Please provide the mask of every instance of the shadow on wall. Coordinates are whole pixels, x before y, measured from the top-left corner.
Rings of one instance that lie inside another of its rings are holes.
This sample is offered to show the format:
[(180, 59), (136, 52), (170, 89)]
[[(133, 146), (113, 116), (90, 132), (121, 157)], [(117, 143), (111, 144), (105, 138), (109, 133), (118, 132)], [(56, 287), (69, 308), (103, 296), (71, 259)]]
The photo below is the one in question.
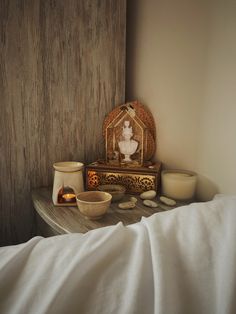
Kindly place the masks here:
[(206, 177), (198, 174), (197, 184), (196, 191), (196, 199), (200, 201), (208, 201), (213, 199), (213, 198), (219, 191), (218, 187), (211, 181)]

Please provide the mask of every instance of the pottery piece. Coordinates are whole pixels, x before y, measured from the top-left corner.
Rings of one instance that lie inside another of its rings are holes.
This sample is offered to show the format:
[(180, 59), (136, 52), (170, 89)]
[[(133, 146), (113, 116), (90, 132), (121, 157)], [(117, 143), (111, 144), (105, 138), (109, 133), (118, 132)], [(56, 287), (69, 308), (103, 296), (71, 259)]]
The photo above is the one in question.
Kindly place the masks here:
[(158, 204), (155, 202), (151, 200), (144, 200), (143, 203), (144, 205), (150, 207), (154, 208), (158, 207)]
[(101, 218), (107, 211), (110, 205), (112, 197), (110, 193), (98, 191), (86, 191), (88, 192), (83, 192), (79, 193), (76, 197), (77, 205), (80, 211), (85, 217), (86, 218), (92, 220), (97, 220)]
[(160, 199), (161, 202), (169, 206), (175, 206), (176, 205), (176, 201), (171, 199), (164, 196), (161, 196)]
[(119, 203), (118, 207), (121, 209), (131, 209), (135, 207), (135, 203), (131, 201), (126, 201), (128, 202)]
[[(76, 206), (76, 202), (75, 195), (83, 191), (84, 191), (83, 174), (83, 169), (84, 165), (80, 162), (68, 161), (66, 162), (57, 162), (53, 164), (54, 170), (55, 170), (54, 175), (53, 189), (52, 198), (54, 205), (59, 206)], [(73, 197), (69, 198), (69, 194), (73, 195)]]
[(53, 164), (54, 169), (61, 172), (73, 172), (78, 171), (83, 169), (84, 164), (80, 162), (70, 161), (66, 161), (64, 162), (57, 162)]
[(156, 196), (156, 191), (154, 190), (148, 190), (150, 191), (146, 191), (140, 194), (140, 198), (145, 200), (149, 200), (155, 198)]
[(120, 200), (124, 197), (126, 190), (126, 188), (124, 186), (115, 184), (107, 184), (103, 185), (99, 185), (97, 189), (100, 191), (106, 192), (111, 194), (112, 196), (112, 200), (110, 201), (115, 202)]

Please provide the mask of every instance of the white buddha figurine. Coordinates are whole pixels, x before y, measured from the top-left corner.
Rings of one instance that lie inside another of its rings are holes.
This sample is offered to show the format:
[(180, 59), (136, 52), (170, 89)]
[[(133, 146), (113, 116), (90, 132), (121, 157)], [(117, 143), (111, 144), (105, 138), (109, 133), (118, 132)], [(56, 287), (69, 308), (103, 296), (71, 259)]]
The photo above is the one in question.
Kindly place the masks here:
[(125, 157), (123, 160), (125, 162), (130, 162), (132, 161), (130, 157), (132, 155), (136, 152), (138, 146), (138, 142), (130, 138), (133, 136), (132, 126), (130, 126), (130, 121), (124, 121), (124, 126), (121, 128), (123, 129), (122, 134), (124, 140), (118, 142), (118, 144), (120, 151)]

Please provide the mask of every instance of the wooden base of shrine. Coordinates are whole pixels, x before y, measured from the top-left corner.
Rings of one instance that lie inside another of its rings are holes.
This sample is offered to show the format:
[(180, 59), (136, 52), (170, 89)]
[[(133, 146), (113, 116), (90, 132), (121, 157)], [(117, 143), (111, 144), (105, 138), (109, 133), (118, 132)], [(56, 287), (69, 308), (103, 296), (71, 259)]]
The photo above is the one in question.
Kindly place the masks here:
[(126, 192), (133, 194), (139, 194), (145, 191), (150, 190), (155, 190), (159, 194), (160, 190), (161, 163), (156, 163), (150, 166), (136, 167), (127, 167), (114, 166), (108, 165), (104, 163), (95, 162), (85, 167), (86, 177), (86, 190), (96, 190), (99, 185), (106, 184), (117, 184), (122, 185), (126, 187)]

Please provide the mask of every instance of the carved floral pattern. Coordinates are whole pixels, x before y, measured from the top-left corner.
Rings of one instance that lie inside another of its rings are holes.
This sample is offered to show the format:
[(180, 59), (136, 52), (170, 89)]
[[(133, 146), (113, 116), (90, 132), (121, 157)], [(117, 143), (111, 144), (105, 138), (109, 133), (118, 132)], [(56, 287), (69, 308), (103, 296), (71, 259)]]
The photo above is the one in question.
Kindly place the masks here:
[(152, 189), (156, 190), (157, 188), (156, 176), (152, 175), (129, 174), (129, 175), (121, 173), (108, 173), (110, 172), (105, 173), (92, 171), (88, 171), (87, 176), (87, 189), (93, 189), (97, 187), (98, 185), (103, 184), (118, 184), (122, 185), (126, 187), (127, 192), (136, 193), (140, 193), (144, 191)]

